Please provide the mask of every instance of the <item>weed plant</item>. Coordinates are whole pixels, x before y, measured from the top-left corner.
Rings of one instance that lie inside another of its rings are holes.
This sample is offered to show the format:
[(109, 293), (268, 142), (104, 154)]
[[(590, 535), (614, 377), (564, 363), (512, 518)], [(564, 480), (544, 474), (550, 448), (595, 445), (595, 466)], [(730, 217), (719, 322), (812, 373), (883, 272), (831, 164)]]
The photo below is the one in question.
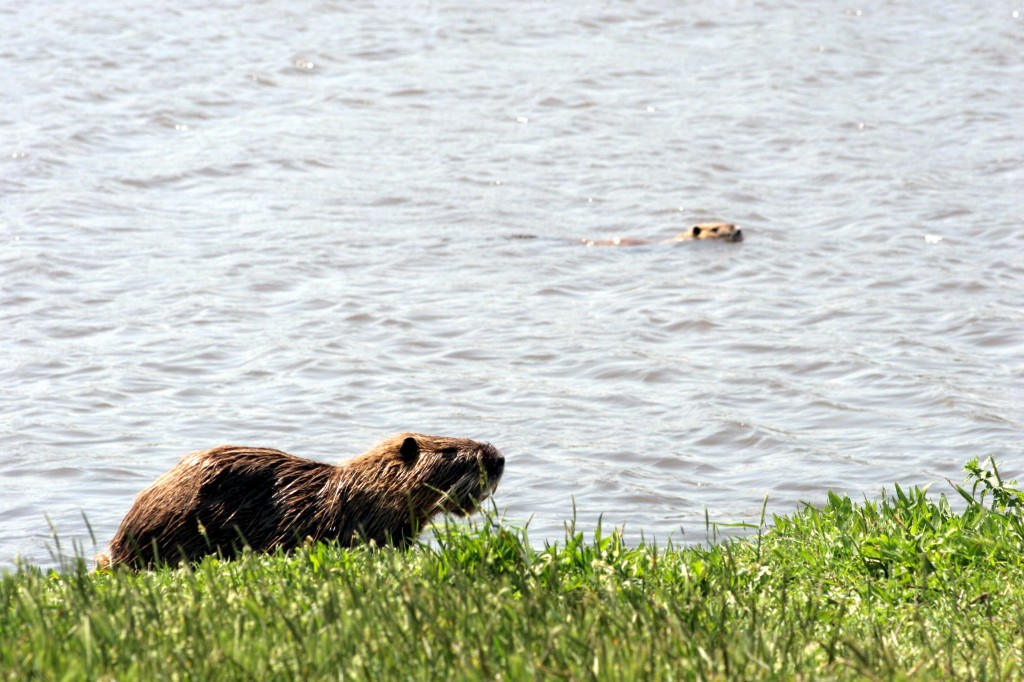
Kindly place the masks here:
[(0, 578), (0, 678), (12, 680), (317, 680), (476, 680), (573, 679), (618, 680), (789, 679), (1011, 679), (1024, 677), (1024, 496), (1013, 481), (1004, 484), (992, 460), (967, 464), (967, 483), (953, 487), (967, 505), (955, 512), (943, 495), (933, 500), (923, 489), (898, 487), (878, 501), (857, 502), (831, 493), (821, 508), (808, 505), (788, 516), (776, 516), (749, 538), (696, 547), (627, 546), (620, 531), (598, 528), (590, 538), (568, 523), (564, 542), (533, 546), (525, 528), (507, 527), (493, 512), (470, 526), (447, 523), (434, 528), (434, 541), (406, 551), (311, 545), (287, 555), (245, 555), (231, 562), (211, 557), (193, 566), (149, 572), (92, 572), (82, 558), (60, 572), (25, 565)]

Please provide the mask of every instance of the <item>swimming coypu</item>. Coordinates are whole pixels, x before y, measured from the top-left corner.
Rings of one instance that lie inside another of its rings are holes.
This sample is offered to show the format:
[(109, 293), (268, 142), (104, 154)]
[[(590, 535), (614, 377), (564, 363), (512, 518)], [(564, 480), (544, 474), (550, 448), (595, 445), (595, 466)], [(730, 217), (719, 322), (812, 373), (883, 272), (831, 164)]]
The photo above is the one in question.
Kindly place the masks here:
[[(693, 240), (716, 239), (732, 242), (739, 242), (743, 240), (743, 234), (741, 229), (737, 229), (733, 224), (720, 222), (698, 223), (664, 242), (671, 243)], [(581, 239), (580, 242), (587, 246), (635, 246), (653, 243), (647, 240), (631, 238), (614, 238), (606, 240), (599, 240)]]
[(337, 466), (305, 459), (276, 450), (227, 445), (188, 454), (178, 464), (138, 495), (110, 544), (109, 554), (96, 557), (99, 569), (119, 565), (148, 568), (161, 563), (193, 562), (208, 554), (237, 555), (245, 545), (259, 552), (293, 548), (309, 540), (335, 540), (347, 546), (370, 541), (404, 547), (435, 514), (445, 512), (466, 516), (494, 491), (504, 469), (504, 456), (493, 446), (466, 439), (404, 433), (388, 438), (369, 451)]
[[(673, 243), (696, 240), (720, 240), (730, 242), (742, 242), (744, 237), (742, 230), (737, 228), (734, 224), (721, 222), (709, 222), (705, 223), (699, 223), (668, 239), (655, 241), (626, 237), (598, 240), (585, 238), (573, 240), (573, 242), (589, 246), (637, 246), (655, 243)], [(514, 234), (506, 237), (508, 239), (517, 239), (528, 240), (537, 239), (537, 235), (527, 234)]]

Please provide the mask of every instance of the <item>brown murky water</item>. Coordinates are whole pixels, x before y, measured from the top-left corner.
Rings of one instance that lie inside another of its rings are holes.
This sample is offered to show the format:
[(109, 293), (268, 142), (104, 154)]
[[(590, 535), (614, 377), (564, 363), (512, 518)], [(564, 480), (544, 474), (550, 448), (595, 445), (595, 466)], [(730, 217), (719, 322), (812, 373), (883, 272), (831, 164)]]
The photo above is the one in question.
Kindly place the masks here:
[[(702, 541), (705, 515), (722, 522), (757, 520), (765, 495), (770, 512), (787, 512), (832, 490), (875, 497), (883, 485), (941, 483), (971, 457), (996, 454), (1009, 476), (1024, 471), (1024, 58), (1024, 5), (917, 1), (861, 11), (827, 3), (420, 3), (360, 2), (116, 3), (82, 0), (0, 7), (0, 506), (0, 560), (49, 563), (47, 514), (66, 543), (92, 550), (81, 514), (105, 543), (136, 493), (188, 451), (225, 442), (272, 446), (327, 460), (343, 459), (393, 431), (420, 430), (489, 440), (506, 451), (509, 466), (495, 500), (514, 519), (532, 518), (531, 537), (557, 539), (575, 501), (582, 525), (625, 523), (631, 534)], [(573, 245), (576, 237), (663, 237), (692, 222), (718, 219), (741, 224), (747, 241), (603, 249)]]

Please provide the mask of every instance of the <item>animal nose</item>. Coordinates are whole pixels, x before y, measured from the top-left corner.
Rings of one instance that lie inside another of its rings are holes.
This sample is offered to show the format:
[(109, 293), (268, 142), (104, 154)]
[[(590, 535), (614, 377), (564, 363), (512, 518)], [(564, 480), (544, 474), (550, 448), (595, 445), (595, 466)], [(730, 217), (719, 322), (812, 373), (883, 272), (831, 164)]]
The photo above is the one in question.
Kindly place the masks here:
[(742, 230), (738, 229), (732, 234), (732, 241), (738, 242), (743, 240), (743, 235)]
[(493, 456), (485, 459), (484, 461), (484, 465), (488, 478), (495, 480), (501, 477), (503, 473), (505, 462), (505, 457), (496, 451)]

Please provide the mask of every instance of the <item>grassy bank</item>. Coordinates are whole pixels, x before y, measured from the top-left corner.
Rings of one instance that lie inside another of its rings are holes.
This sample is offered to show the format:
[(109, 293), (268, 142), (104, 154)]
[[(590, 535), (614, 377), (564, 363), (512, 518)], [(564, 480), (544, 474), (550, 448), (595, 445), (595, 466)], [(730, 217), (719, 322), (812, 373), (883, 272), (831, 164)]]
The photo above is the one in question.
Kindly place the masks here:
[(532, 548), (525, 532), (485, 518), (472, 528), (453, 526), (438, 529), (436, 543), (404, 552), (312, 546), (289, 556), (247, 556), (231, 563), (209, 559), (191, 569), (136, 574), (125, 572), (90, 573), (84, 562), (64, 574), (25, 567), (0, 578), (0, 673), (4, 679), (484, 679), (607, 679), (926, 678), (1004, 679), (1024, 677), (1024, 495), (975, 462), (968, 465), (968, 481), (956, 491), (968, 500), (964, 511), (953, 512), (944, 497), (898, 488), (878, 502), (860, 502), (830, 494), (825, 504), (773, 519), (770, 530), (745, 540), (697, 548), (629, 547), (616, 532), (588, 537), (570, 530), (559, 544)]

